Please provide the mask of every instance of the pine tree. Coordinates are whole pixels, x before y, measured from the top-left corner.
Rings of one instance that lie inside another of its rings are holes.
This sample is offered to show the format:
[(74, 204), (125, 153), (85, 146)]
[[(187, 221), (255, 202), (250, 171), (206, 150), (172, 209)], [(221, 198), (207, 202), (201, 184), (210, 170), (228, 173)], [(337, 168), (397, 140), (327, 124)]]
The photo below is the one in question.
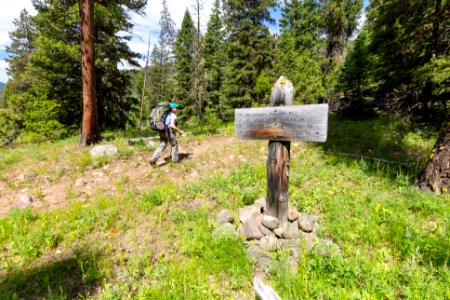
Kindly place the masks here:
[(17, 138), (21, 138), (22, 140), (39, 141), (43, 139), (52, 139), (59, 136), (62, 127), (58, 120), (58, 113), (59, 105), (52, 99), (48, 95), (48, 81), (44, 80), (39, 77), (39, 70), (31, 64), (32, 56), (36, 48), (37, 32), (36, 25), (33, 17), (29, 15), (27, 11), (23, 10), (20, 15), (19, 19), (14, 20), (15, 30), (9, 34), (12, 42), (6, 49), (11, 55), (7, 60), (9, 63), (8, 73), (11, 77), (6, 86), (5, 93), (5, 104), (7, 108), (0, 111), (0, 140), (4, 146), (13, 142)]
[(94, 0), (80, 0), (79, 4), (80, 16), (81, 53), (82, 59), (82, 74), (83, 106), (83, 113), (80, 146), (85, 147), (94, 143), (96, 143), (99, 138), (99, 133), (97, 117), (96, 89), (95, 84), (95, 46), (93, 37), (94, 31)]
[[(447, 114), (447, 102), (450, 97), (448, 90), (450, 75), (450, 61), (448, 47), (450, 40), (449, 28), (450, 24), (450, 5), (448, 1), (438, 0), (429, 1), (425, 0), (387, 0), (383, 1), (372, 1), (368, 11), (368, 23), (366, 27), (368, 38), (367, 47), (361, 44), (361, 50), (367, 49), (368, 55), (371, 60), (369, 64), (371, 70), (365, 79), (364, 70), (356, 66), (361, 63), (356, 64), (362, 57), (349, 56), (348, 66), (355, 67), (353, 72), (349, 72), (345, 75), (362, 75), (355, 77), (350, 77), (350, 82), (360, 80), (369, 80), (367, 92), (378, 98), (384, 98), (384, 108), (395, 107), (396, 112), (414, 114), (423, 120), (436, 119), (432, 109), (441, 109)], [(450, 137), (449, 118), (448, 114), (441, 127), (438, 138), (428, 161), (416, 184), (423, 190), (447, 192), (450, 187), (449, 173)], [(353, 84), (353, 88), (357, 90), (358, 84)]]
[[(47, 94), (50, 99), (57, 99), (59, 107), (58, 120), (68, 126), (79, 126), (82, 115), (81, 98), (81, 61), (79, 12), (78, 1), (46, 1), (33, 1), (38, 14), (33, 18), (36, 28), (36, 48), (32, 53), (30, 63), (40, 80), (49, 82)], [(127, 110), (138, 100), (127, 97), (130, 80), (128, 73), (119, 70), (119, 66), (125, 61), (133, 65), (137, 65), (136, 59), (138, 54), (132, 52), (126, 43), (131, 37), (130, 33), (133, 26), (129, 19), (130, 9), (138, 12), (142, 11), (146, 4), (146, 0), (138, 0), (128, 1), (118, 0), (114, 1), (96, 2), (94, 7), (96, 18), (94, 33), (96, 44), (96, 67), (97, 105), (100, 128), (111, 128), (124, 127), (128, 119)]]
[[(223, 4), (223, 9), (226, 13), (224, 18), (226, 26), (226, 31), (227, 39), (224, 46), (228, 58), (227, 65), (224, 70), (225, 79), (222, 88), (222, 100), (229, 108), (242, 107), (250, 107), (253, 105), (263, 105), (263, 99), (257, 99), (257, 92), (255, 87), (256, 80), (261, 71), (270, 68), (273, 58), (273, 39), (269, 32), (268, 28), (265, 24), (274, 20), (270, 17), (269, 9), (276, 7), (276, 2), (271, 0), (250, 1), (236, 0), (226, 0)], [(231, 117), (231, 109), (229, 112)]]
[(161, 79), (167, 74), (168, 65), (163, 63), (164, 61), (162, 52), (156, 43), (153, 47), (150, 57), (151, 65), (149, 68), (149, 73), (150, 81), (149, 85), (151, 90), (150, 107), (154, 107), (158, 103), (164, 100), (170, 99), (169, 97), (168, 90), (166, 86), (166, 82)]
[(329, 62), (326, 73), (330, 72), (333, 67), (338, 63), (342, 56), (347, 40), (351, 37), (355, 30), (357, 25), (357, 21), (359, 17), (363, 2), (362, 0), (325, 0), (323, 9), (324, 27), (324, 33), (326, 34), (327, 44), (326, 51)]
[(195, 112), (193, 106), (194, 102), (191, 91), (191, 79), (193, 74), (195, 46), (195, 40), (196, 30), (189, 11), (186, 9), (182, 23), (181, 29), (179, 30), (174, 44), (175, 64), (175, 71), (176, 69), (175, 78), (176, 86), (175, 95), (178, 101), (183, 107), (187, 115), (191, 115)]
[(323, 75), (321, 69), (323, 63), (324, 57), (321, 50), (323, 43), (321, 36), (323, 29), (323, 25), (320, 19), (322, 10), (320, 2), (316, 0), (307, 0), (305, 1), (285, 1), (282, 10), (282, 16), (280, 20), (281, 33), (276, 54), (276, 65), (277, 75), (285, 75), (293, 82), (296, 94), (295, 101), (301, 103), (315, 103), (325, 96), (325, 90), (323, 84)]
[(372, 57), (369, 53), (368, 48), (369, 38), (367, 32), (363, 31), (358, 36), (354, 43), (354, 44), (346, 58), (345, 62), (340, 74), (340, 89), (343, 90), (345, 97), (357, 99), (366, 96), (368, 88), (371, 66), (372, 68)]
[(161, 12), (161, 17), (159, 23), (161, 27), (160, 35), (159, 40), (159, 45), (162, 52), (167, 52), (168, 58), (169, 59), (172, 50), (174, 46), (174, 43), (176, 39), (176, 29), (175, 24), (171, 17), (170, 12), (168, 8), (166, 0), (162, 0), (163, 9)]
[(222, 82), (223, 84), (223, 73), (222, 71), (226, 62), (226, 57), (223, 50), (224, 34), (224, 27), (221, 15), (220, 2), (219, 0), (215, 0), (210, 18), (207, 25), (207, 30), (204, 39), (204, 54), (205, 64), (204, 66), (206, 74), (208, 99), (209, 99), (208, 106), (210, 108), (211, 112), (217, 114), (221, 119), (225, 119), (225, 111), (224, 107), (220, 101)]
[(200, 30), (200, 17), (202, 6), (203, 8), (201, 0), (196, 0), (194, 9), (197, 16), (197, 31), (195, 37), (195, 54), (193, 62), (193, 75), (191, 79), (192, 91), (192, 95), (194, 100), (194, 104), (196, 114), (199, 121), (201, 121), (203, 118), (204, 107), (207, 101), (208, 96), (207, 89), (207, 83), (205, 70), (204, 66), (205, 62), (203, 50), (203, 39)]
[(161, 101), (168, 101), (174, 97), (174, 80), (173, 76), (174, 70), (174, 57), (173, 50), (176, 37), (176, 31), (175, 24), (170, 15), (166, 0), (162, 0), (163, 9), (161, 12), (161, 17), (159, 22), (161, 29), (157, 49), (152, 50), (152, 65), (151, 69), (152, 77), (151, 76), (152, 90), (156, 93), (151, 97), (158, 102)]

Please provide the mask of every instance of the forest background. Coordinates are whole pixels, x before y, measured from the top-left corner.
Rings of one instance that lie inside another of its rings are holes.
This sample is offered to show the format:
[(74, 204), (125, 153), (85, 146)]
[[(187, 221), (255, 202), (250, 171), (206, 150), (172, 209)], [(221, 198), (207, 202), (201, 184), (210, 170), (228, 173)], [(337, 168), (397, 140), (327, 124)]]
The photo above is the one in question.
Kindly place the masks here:
[[(266, 195), (267, 141), (239, 141), (234, 138), (233, 116), (234, 108), (266, 106), (273, 83), (283, 73), (296, 87), (295, 104), (329, 103), (330, 111), (327, 143), (292, 142), (289, 183), (289, 202), (303, 212), (317, 217), (317, 238), (312, 245), (296, 244), (298, 270), (291, 271), (289, 251), (275, 250), (265, 278), (284, 299), (450, 299), (449, 260), (450, 256), (449, 181), (450, 135), (448, 111), (450, 76), (450, 4), (448, 0), (383, 0), (364, 3), (360, 0), (246, 1), (234, 0), (216, 1), (204, 31), (199, 31), (201, 4), (186, 11), (180, 29), (175, 26), (166, 0), (162, 1), (159, 38), (148, 55), (148, 65), (143, 68), (137, 63), (141, 58), (127, 46), (133, 31), (132, 14), (141, 13), (150, 0), (95, 0), (96, 121), (102, 141), (118, 146), (117, 156), (93, 158), (88, 147), (78, 147), (83, 112), (79, 1), (33, 0), (36, 16), (23, 11), (15, 22), (16, 29), (10, 33), (9, 77), (0, 110), (0, 298), (11, 299), (254, 299), (253, 278), (255, 266), (240, 237), (217, 235), (216, 215), (225, 208), (235, 216), (241, 208)], [(146, 162), (157, 144), (128, 144), (129, 138), (149, 136), (147, 121), (149, 110), (162, 100), (180, 102), (180, 124), (189, 134), (180, 139), (182, 161), (176, 167), (167, 160), (152, 169)], [(268, 30), (275, 8), (280, 12), (278, 37)], [(367, 20), (358, 32), (357, 22), (364, 13)], [(124, 62), (135, 66), (135, 71), (120, 68)]]
[[(100, 131), (141, 127), (145, 125), (150, 109), (162, 101), (177, 101), (184, 107), (179, 119), (188, 126), (206, 123), (213, 126), (232, 120), (234, 108), (266, 106), (273, 82), (280, 74), (287, 76), (296, 87), (295, 104), (330, 103), (333, 111), (338, 111), (340, 115), (353, 118), (369, 118), (381, 113), (393, 113), (413, 121), (431, 124), (445, 123), (449, 93), (450, 68), (449, 49), (449, 2), (445, 0), (429, 1), (371, 1), (365, 12), (367, 20), (360, 32), (356, 33), (357, 23), (363, 12), (363, 0), (336, 1), (326, 0), (284, 1), (215, 1), (204, 35), (200, 30), (201, 1), (190, 11), (186, 10), (180, 29), (176, 28), (166, 1), (162, 1), (160, 38), (146, 57), (146, 66), (141, 70), (124, 70), (119, 68), (123, 62), (139, 68), (137, 53), (132, 52), (127, 44), (133, 29), (130, 13), (142, 14), (146, 0), (118, 1), (95, 1), (95, 27), (96, 103), (97, 125)], [(78, 1), (34, 1), (35, 17), (24, 10), (15, 21), (16, 28), (10, 35), (8, 80), (0, 105), (0, 139), (4, 146), (16, 143), (61, 139), (79, 131), (82, 118), (82, 92), (79, 11)], [(429, 178), (433, 172), (425, 170), (421, 183), (423, 189), (444, 189), (449, 183), (443, 179)], [(448, 139), (443, 134), (449, 131), (443, 126), (431, 159), (441, 160), (439, 153), (446, 150)], [(270, 13), (275, 8), (282, 9), (279, 21), (280, 35), (271, 35), (267, 25), (275, 22)]]

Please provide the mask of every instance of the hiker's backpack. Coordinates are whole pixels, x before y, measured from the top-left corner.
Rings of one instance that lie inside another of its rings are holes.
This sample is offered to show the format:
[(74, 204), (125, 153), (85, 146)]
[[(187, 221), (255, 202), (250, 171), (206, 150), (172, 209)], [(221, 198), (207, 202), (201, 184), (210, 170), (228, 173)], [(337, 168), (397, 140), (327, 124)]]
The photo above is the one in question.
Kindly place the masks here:
[(160, 102), (156, 107), (151, 110), (149, 122), (150, 126), (153, 130), (160, 131), (164, 130), (166, 126), (165, 126), (164, 122), (167, 116), (169, 111), (168, 106), (168, 102)]

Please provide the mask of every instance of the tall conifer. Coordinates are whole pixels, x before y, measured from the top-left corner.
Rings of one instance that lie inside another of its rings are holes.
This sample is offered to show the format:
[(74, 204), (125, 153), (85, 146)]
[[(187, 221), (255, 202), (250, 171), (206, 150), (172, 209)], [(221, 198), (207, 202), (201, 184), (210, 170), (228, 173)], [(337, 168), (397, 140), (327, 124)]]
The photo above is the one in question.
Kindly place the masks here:
[(253, 105), (263, 105), (263, 99), (257, 99), (256, 83), (256, 79), (263, 70), (270, 68), (273, 58), (273, 39), (266, 24), (274, 21), (270, 16), (269, 9), (276, 7), (276, 1), (268, 0), (249, 1), (239, 0), (225, 0), (223, 4), (223, 10), (226, 12), (224, 18), (226, 26), (226, 31), (227, 39), (225, 43), (225, 49), (228, 58), (226, 67), (224, 71), (225, 77), (224, 83), (222, 87), (223, 94), (222, 95), (223, 102), (230, 108), (239, 107), (250, 107)]
[(196, 29), (190, 14), (186, 8), (181, 27), (177, 35), (174, 46), (175, 64), (175, 81), (176, 83), (175, 96), (177, 100), (183, 107), (183, 111), (189, 115), (193, 113), (193, 99), (191, 91), (191, 80), (194, 66), (195, 42)]
[(220, 0), (215, 0), (210, 18), (207, 25), (207, 30), (204, 39), (204, 48), (205, 68), (207, 83), (207, 89), (209, 102), (208, 105), (212, 112), (217, 114), (221, 119), (225, 119), (225, 113), (224, 106), (220, 101), (221, 89), (223, 81), (223, 69), (226, 61), (225, 58), (225, 54), (223, 50), (224, 36), (224, 27), (221, 13)]

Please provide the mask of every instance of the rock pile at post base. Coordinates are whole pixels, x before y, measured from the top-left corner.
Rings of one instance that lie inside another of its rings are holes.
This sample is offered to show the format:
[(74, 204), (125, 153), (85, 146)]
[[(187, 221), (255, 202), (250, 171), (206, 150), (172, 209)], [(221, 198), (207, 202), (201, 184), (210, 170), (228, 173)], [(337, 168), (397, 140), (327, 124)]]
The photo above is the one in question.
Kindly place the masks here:
[[(239, 212), (239, 224), (236, 232), (244, 239), (249, 256), (255, 260), (256, 273), (266, 272), (274, 256), (277, 251), (288, 251), (290, 259), (290, 264), (292, 271), (296, 271), (297, 267), (297, 261), (301, 253), (302, 249), (311, 249), (315, 246), (321, 253), (326, 254), (326, 248), (331, 247), (338, 248), (329, 240), (321, 240), (317, 237), (316, 230), (318, 225), (316, 216), (311, 215), (299, 212), (295, 207), (290, 206), (288, 210), (288, 222), (283, 224), (277, 218), (266, 215), (266, 203), (264, 198), (256, 200), (253, 204), (240, 209)], [(217, 221), (220, 225), (216, 229), (224, 230), (226, 228), (228, 232), (236, 227), (233, 224), (234, 220), (230, 212), (222, 210), (217, 217)]]

